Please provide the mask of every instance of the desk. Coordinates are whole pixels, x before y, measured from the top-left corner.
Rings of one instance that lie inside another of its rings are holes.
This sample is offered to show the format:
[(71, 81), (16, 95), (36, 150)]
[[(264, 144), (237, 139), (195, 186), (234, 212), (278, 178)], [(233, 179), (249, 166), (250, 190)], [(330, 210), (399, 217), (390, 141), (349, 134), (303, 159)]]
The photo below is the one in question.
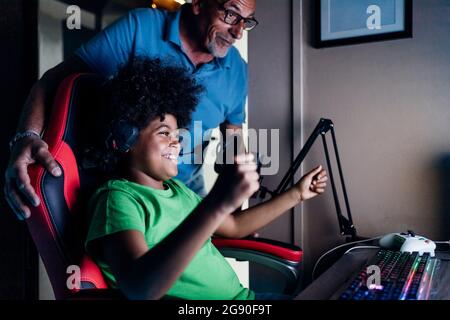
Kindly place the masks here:
[[(378, 251), (378, 249), (357, 249), (344, 255), (331, 267), (296, 297), (296, 300), (328, 300), (336, 298), (336, 293), (341, 289), (345, 287), (352, 281), (354, 277), (369, 261)], [(434, 277), (432, 285), (432, 290), (430, 295), (430, 299), (435, 300), (450, 300), (450, 261), (441, 261), (440, 266)], [(450, 253), (436, 253), (436, 257), (442, 259), (450, 259)]]

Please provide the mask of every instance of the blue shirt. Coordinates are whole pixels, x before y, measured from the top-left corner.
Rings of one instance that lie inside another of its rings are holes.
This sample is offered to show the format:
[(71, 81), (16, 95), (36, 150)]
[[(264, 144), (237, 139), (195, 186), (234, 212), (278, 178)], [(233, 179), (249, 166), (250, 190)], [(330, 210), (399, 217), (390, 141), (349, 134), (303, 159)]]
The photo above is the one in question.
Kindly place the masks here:
[[(192, 138), (190, 142), (185, 140), (182, 144), (184, 156), (180, 157), (179, 174), (177, 178), (184, 182), (188, 181), (199, 167), (200, 158), (194, 161), (192, 149), (202, 144), (202, 134), (209, 138), (210, 131), (222, 123), (227, 122), (234, 125), (241, 125), (245, 120), (245, 102), (247, 94), (247, 66), (236, 48), (232, 47), (224, 58), (216, 58), (209, 63), (203, 65), (198, 68), (192, 63), (182, 48), (179, 31), (181, 11), (170, 13), (166, 11), (146, 8), (131, 11), (125, 16), (104, 30), (86, 44), (79, 48), (76, 53), (92, 70), (106, 78), (114, 76), (120, 67), (136, 56), (146, 56), (152, 58), (158, 58), (167, 63), (183, 67), (191, 72), (199, 83), (205, 87), (206, 91), (200, 98), (200, 102), (192, 116), (192, 121), (188, 128)], [(196, 131), (194, 136), (194, 124), (199, 121)]]

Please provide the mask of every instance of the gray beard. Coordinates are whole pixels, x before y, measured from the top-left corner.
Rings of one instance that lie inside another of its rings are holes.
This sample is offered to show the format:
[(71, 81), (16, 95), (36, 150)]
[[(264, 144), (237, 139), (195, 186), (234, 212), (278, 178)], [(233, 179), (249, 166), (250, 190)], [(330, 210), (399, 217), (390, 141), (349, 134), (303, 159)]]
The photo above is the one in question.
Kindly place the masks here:
[(211, 44), (208, 44), (207, 48), (210, 54), (214, 56), (216, 58), (223, 58), (227, 55), (228, 51), (227, 49), (224, 53), (220, 54), (213, 43), (209, 43)]

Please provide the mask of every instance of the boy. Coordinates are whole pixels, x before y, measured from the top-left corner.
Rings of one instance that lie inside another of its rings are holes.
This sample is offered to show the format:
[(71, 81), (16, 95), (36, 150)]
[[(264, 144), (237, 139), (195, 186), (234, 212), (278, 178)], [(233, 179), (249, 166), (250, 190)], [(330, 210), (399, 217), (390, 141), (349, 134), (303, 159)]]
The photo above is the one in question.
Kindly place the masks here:
[(165, 66), (161, 61), (137, 58), (120, 70), (117, 76), (106, 85), (106, 103), (111, 116), (107, 150), (103, 150), (103, 167), (113, 171), (117, 178), (108, 182), (95, 193), (90, 204), (93, 215), (86, 242), (86, 248), (96, 261), (112, 287), (119, 287), (129, 299), (159, 299), (163, 297), (183, 299), (212, 299), (216, 300), (241, 299), (255, 299), (255, 293), (243, 287), (234, 272), (224, 258), (212, 244), (209, 237), (214, 234), (224, 237), (240, 238), (249, 235), (267, 224), (287, 210), (301, 202), (324, 192), (327, 178), (324, 170), (319, 167), (307, 174), (294, 187), (283, 194), (265, 203), (237, 214), (232, 215), (259, 187), (257, 169), (252, 155), (243, 154), (236, 157), (236, 163), (225, 168), (208, 196), (203, 200), (179, 181), (171, 179), (177, 175), (177, 160), (180, 150), (178, 130), (189, 122), (189, 116), (195, 108), (202, 89), (183, 69)]

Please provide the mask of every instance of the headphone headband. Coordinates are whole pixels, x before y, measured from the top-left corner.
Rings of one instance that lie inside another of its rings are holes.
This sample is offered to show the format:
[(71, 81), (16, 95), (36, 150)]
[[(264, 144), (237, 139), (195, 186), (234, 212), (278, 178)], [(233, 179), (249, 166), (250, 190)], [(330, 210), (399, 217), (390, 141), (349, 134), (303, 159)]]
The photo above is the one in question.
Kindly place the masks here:
[(127, 121), (123, 119), (113, 122), (111, 130), (106, 142), (107, 146), (111, 149), (117, 151), (121, 153), (127, 153), (136, 142), (138, 138), (140, 130), (135, 126), (131, 124)]

